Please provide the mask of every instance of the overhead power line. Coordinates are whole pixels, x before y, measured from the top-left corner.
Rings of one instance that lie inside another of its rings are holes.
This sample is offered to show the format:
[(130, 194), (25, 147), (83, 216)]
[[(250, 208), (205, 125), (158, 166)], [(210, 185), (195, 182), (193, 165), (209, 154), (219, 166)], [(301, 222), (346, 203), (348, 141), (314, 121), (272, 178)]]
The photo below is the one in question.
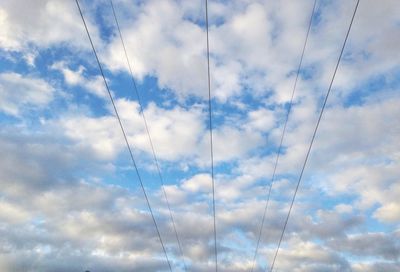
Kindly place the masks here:
[(85, 20), (78, 0), (75, 0), (83, 23), (95, 57), (102, 77), (115, 113), (116, 117), (117, 118), (127, 147), (135, 170), (147, 204), (149, 210), (162, 248), (167, 262), (170, 270), (172, 272), (172, 268), (168, 256), (167, 252), (160, 234), (159, 229), (152, 210), (148, 197), (135, 160), (129, 143), (126, 134), (125, 130), (122, 123), (112, 95), (105, 77), (101, 63), (99, 59), (92, 40)]
[(332, 87), (339, 65), (350, 33), (353, 23), (359, 4), (360, 0), (357, 0), (349, 26), (339, 55), (330, 84), (323, 103), (316, 125), (311, 139), (309, 147), (307, 151), (305, 159), (299, 176), (297, 184), (290, 206), (283, 228), (275, 254), (270, 268), (270, 272), (272, 272), (274, 268), (275, 263), (283, 238), (288, 222), (294, 203), (301, 181), (312, 147), (320, 123), (323, 115), (324, 110), (326, 106)]
[(210, 150), (211, 168), (212, 190), (212, 199), (213, 213), (214, 235), (214, 242), (215, 264), (215, 271), (218, 272), (218, 264), (217, 241), (216, 219), (215, 198), (215, 191), (214, 170), (214, 166), (213, 143), (213, 139), (212, 116), (211, 88), (210, 69), (210, 61), (209, 38), (209, 33), (208, 10), (208, 0), (205, 1), (206, 29), (207, 55), (207, 67), (208, 89), (208, 95), (209, 117), (209, 121), (210, 143)]
[(128, 56), (125, 44), (122, 33), (120, 27), (118, 18), (115, 11), (114, 5), (112, 0), (110, 0), (113, 15), (118, 31), (120, 39), (122, 44), (125, 57), (127, 65), (129, 70), (134, 91), (136, 95), (140, 108), (140, 112), (144, 123), (148, 138), (151, 148), (154, 161), (158, 174), (162, 189), (163, 193), (169, 212), (170, 219), (173, 227), (174, 232), (182, 259), (185, 271), (187, 271), (186, 263), (178, 233), (176, 227), (175, 222), (167, 195), (164, 185), (164, 181), (161, 170), (155, 150), (153, 143), (152, 138), (150, 134), (141, 99), (134, 76), (133, 75), (131, 63)]
[(251, 272), (253, 272), (257, 257), (261, 238), (267, 212), (269, 204), (272, 188), (275, 178), (277, 167), (279, 160), (284, 138), (291, 110), (296, 89), (299, 76), (302, 66), (305, 51), (311, 27), (312, 26), (313, 16), (315, 12), (316, 4), (317, 0), (314, 0), (312, 11), (310, 17), (307, 31), (305, 40), (303, 46), (301, 55), (293, 87), (289, 104), (283, 129), (280, 140), (280, 142), (277, 153), (274, 166), (270, 184), (269, 183), (269, 188), (266, 202), (257, 240), (255, 252), (253, 258)]

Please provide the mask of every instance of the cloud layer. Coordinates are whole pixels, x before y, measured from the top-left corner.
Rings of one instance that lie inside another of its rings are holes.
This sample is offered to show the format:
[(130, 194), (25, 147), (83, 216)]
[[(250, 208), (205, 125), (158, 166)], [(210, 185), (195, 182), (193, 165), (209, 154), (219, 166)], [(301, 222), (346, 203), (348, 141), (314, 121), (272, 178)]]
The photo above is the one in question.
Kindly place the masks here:
[[(5, 155), (0, 157), (0, 271), (169, 271), (115, 117), (102, 82), (74, 1), (35, 0), (28, 3), (21, 1), (3, 1), (0, 5), (0, 153)], [(278, 271), (400, 271), (400, 190), (399, 121), (400, 109), (399, 54), (400, 8), (395, 0), (374, 1), (362, 0), (360, 5), (293, 211), (276, 264)], [(210, 1), (211, 82), (213, 101), (217, 233), (220, 271), (250, 271), (270, 179), (312, 7), (313, 1), (246, 1)], [(214, 266), (209, 139), (204, 1), (144, 1), (116, 0), (114, 4), (143, 104), (143, 110), (159, 162), (185, 259), (190, 271), (210, 271)], [(255, 269), (263, 272), (270, 265), (304, 156), (351, 16), (355, 1), (318, 1), (281, 155)], [(108, 1), (80, 1), (91, 32), (142, 177), (174, 271), (183, 271), (182, 261), (154, 162), (140, 107), (132, 90), (132, 84)]]

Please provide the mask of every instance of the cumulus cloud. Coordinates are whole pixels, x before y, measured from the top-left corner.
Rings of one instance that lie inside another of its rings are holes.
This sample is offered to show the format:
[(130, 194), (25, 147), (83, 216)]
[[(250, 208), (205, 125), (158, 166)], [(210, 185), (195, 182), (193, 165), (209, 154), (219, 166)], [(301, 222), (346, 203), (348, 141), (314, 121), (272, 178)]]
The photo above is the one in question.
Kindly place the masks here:
[(79, 147), (95, 154), (100, 158), (108, 159), (113, 158), (125, 147), (122, 136), (115, 118), (107, 116), (104, 117), (94, 118), (80, 116), (76, 117), (73, 117), (66, 119), (60, 121), (60, 125), (65, 129), (65, 135), (75, 141)]
[[(134, 194), (118, 186), (94, 184), (88, 181), (78, 180), (71, 175), (59, 175), (64, 171), (69, 171), (71, 166), (76, 164), (78, 153), (72, 152), (75, 156), (70, 156), (71, 152), (62, 152), (63, 147), (59, 145), (49, 144), (41, 140), (32, 141), (28, 138), (23, 139), (25, 150), (22, 154), (19, 149), (18, 140), (2, 136), (2, 151), (12, 152), (13, 156), (3, 157), (2, 162), (1, 180), (3, 185), (0, 216), (2, 220), (2, 235), (0, 266), (7, 271), (17, 271), (50, 270), (54, 269), (67, 271), (71, 261), (76, 264), (76, 269), (97, 269), (104, 265), (106, 269), (115, 269), (115, 264), (123, 270), (144, 266), (161, 267), (163, 263), (152, 260), (153, 249), (145, 250), (140, 244), (150, 245), (144, 240), (137, 239), (148, 233), (151, 238), (153, 229), (146, 228), (150, 218), (146, 213), (139, 210), (127, 208), (141, 203)], [(66, 256), (54, 263), (44, 262), (33, 262), (33, 259), (42, 257), (46, 259), (59, 254)], [(26, 168), (26, 173), (20, 173), (10, 165), (14, 164)], [(67, 253), (71, 247), (77, 247), (83, 254), (77, 254)], [(124, 233), (131, 235), (131, 241), (122, 238)], [(115, 247), (119, 249), (122, 255), (114, 253)], [(141, 250), (134, 254), (132, 249), (137, 247)], [(153, 246), (157, 249), (158, 243), (155, 238)], [(134, 235), (135, 230), (140, 231), (141, 235)], [(22, 256), (26, 256), (25, 261), (20, 262)], [(28, 168), (33, 170), (28, 174)], [(23, 198), (24, 202), (18, 201)], [(50, 158), (52, 163), (48, 163)]]
[[(70, 46), (81, 48), (89, 48), (86, 39), (75, 3), (68, 1), (37, 0), (26, 3), (15, 1), (3, 1), (0, 10), (0, 20), (2, 23), (2, 29), (0, 33), (0, 44), (3, 50), (20, 51), (29, 50), (30, 45), (34, 45), (40, 48), (66, 43)], [(89, 22), (91, 29), (96, 32), (96, 28)]]
[[(166, 109), (151, 103), (144, 110), (155, 151), (160, 159), (168, 161), (176, 161), (184, 159), (191, 159), (186, 164), (196, 164), (200, 166), (209, 165), (209, 136), (206, 126), (205, 114), (201, 105), (187, 108), (177, 106), (171, 109)], [(60, 124), (65, 128), (66, 134), (83, 148), (88, 148), (103, 158), (113, 158), (125, 147), (117, 120), (114, 116), (90, 117), (78, 115), (73, 115), (60, 120)], [(214, 133), (215, 149), (215, 158), (217, 163), (236, 159), (247, 154), (263, 143), (262, 135), (256, 130), (246, 130), (236, 127), (225, 126), (215, 129)], [(138, 152), (144, 152), (151, 156), (152, 151), (142, 118), (139, 106), (137, 102), (124, 99), (117, 99), (116, 104), (130, 143)], [(242, 144), (242, 138), (250, 140)]]
[(380, 257), (388, 261), (397, 261), (400, 257), (400, 246), (397, 238), (398, 234), (394, 233), (390, 233), (389, 235), (381, 233), (366, 233), (364, 234), (350, 235), (347, 237), (335, 239), (328, 243), (331, 247), (337, 250), (343, 251), (347, 251), (354, 255), (361, 256), (369, 256)]
[(207, 174), (197, 174), (189, 179), (184, 181), (182, 185), (182, 188), (192, 193), (202, 192), (202, 193), (211, 191), (211, 176)]
[[(199, 137), (204, 133), (204, 126), (200, 117), (203, 113), (198, 109), (187, 110), (178, 106), (170, 110), (160, 108), (151, 103), (145, 110), (145, 115), (149, 124), (149, 129), (152, 140), (159, 158), (173, 161), (187, 157), (193, 157), (199, 141)], [(119, 126), (116, 117), (108, 115), (101, 117), (87, 117), (78, 115), (60, 120), (61, 125), (66, 129), (66, 134), (80, 145), (89, 148), (95, 152), (101, 157), (106, 158), (111, 158), (116, 156), (125, 146)], [(123, 99), (117, 99), (116, 104), (130, 143), (134, 149), (150, 154), (152, 152), (147, 133), (144, 126), (138, 103), (136, 102)]]
[(66, 63), (61, 61), (62, 62), (57, 62), (52, 65), (51, 68), (60, 72), (63, 74), (65, 82), (70, 86), (81, 86), (87, 90), (90, 93), (101, 98), (108, 98), (107, 91), (104, 86), (104, 81), (101, 76), (97, 76), (90, 78), (85, 77), (84, 74), (85, 69), (83, 66), (79, 66), (77, 70), (73, 70), (69, 68)]
[(24, 110), (39, 108), (44, 108), (53, 98), (55, 90), (51, 85), (42, 79), (30, 76), (26, 76), (12, 72), (0, 73), (0, 109), (7, 114), (14, 116), (20, 116)]

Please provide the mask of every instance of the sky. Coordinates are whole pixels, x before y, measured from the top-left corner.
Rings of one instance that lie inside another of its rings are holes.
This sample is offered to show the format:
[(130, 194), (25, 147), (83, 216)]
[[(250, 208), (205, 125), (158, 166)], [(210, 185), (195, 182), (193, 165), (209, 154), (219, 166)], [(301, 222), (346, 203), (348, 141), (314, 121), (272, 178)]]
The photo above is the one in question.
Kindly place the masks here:
[[(169, 271), (157, 234), (77, 8), (75, 1), (45, 0), (2, 0), (0, 6), (0, 165), (0, 271), (57, 271)], [(400, 50), (400, 6), (397, 0), (361, 0), (304, 174), (273, 271), (364, 271), (400, 271)], [(210, 0), (208, 4), (209, 19), (210, 65), (213, 124), (217, 245), (219, 271), (250, 271), (275, 160), (314, 0), (233, 0)], [(208, 107), (205, 0), (114, 0), (114, 4), (160, 168), (188, 271), (214, 271), (214, 248)], [(352, 0), (318, 0), (313, 19), (273, 186), (254, 271), (265, 271), (271, 264), (312, 134), (342, 46), (356, 2)], [(173, 270), (185, 271), (146, 131), (110, 5), (108, 0), (80, 0), (81, 7), (127, 135)]]

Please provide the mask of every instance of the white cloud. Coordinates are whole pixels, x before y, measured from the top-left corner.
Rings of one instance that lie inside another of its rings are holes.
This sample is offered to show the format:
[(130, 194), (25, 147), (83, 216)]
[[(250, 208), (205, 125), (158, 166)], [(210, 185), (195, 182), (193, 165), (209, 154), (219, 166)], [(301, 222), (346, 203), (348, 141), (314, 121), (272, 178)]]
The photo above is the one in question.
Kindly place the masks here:
[(71, 86), (81, 86), (85, 89), (90, 93), (101, 98), (108, 98), (107, 90), (105, 89), (104, 82), (103, 78), (101, 76), (87, 77), (84, 76), (85, 69), (83, 66), (79, 66), (77, 70), (73, 70), (69, 68), (66, 63), (61, 61), (62, 62), (57, 62), (52, 65), (51, 68), (52, 69), (60, 71), (63, 75), (66, 83)]
[[(199, 138), (204, 134), (204, 125), (201, 119), (202, 113), (200, 109), (195, 107), (188, 109), (182, 108), (177, 106), (171, 109), (158, 108), (155, 104), (150, 104), (145, 110), (144, 108), (149, 130), (157, 156), (162, 160), (166, 160), (175, 161), (184, 158), (196, 157), (197, 155)], [(112, 159), (122, 151), (125, 150), (125, 143), (116, 117), (110, 115), (99, 117), (90, 117), (82, 115), (72, 115), (72, 116), (61, 119), (59, 123), (65, 130), (66, 135), (77, 142), (81, 147), (90, 149), (104, 159)], [(141, 151), (153, 156), (147, 133), (145, 129), (142, 117), (139, 110), (139, 106), (137, 102), (123, 99), (116, 99), (115, 102), (129, 141), (134, 152)], [(114, 110), (110, 107), (110, 113)]]
[[(204, 133), (204, 129), (203, 114), (200, 107), (195, 106), (187, 109), (177, 106), (171, 109), (163, 109), (151, 103), (144, 111), (149, 126), (149, 130), (156, 152), (160, 159), (176, 161), (175, 160), (196, 156), (196, 152), (198, 148), (201, 135)], [(129, 103), (124, 104), (128, 107), (124, 107), (123, 100), (117, 103), (118, 108), (121, 109), (121, 116), (127, 120), (127, 126), (131, 134), (131, 141), (134, 146), (151, 154), (147, 133), (145, 132), (142, 119), (140, 122), (140, 132), (137, 133), (138, 128), (135, 128), (132, 124), (132, 114), (135, 114), (135, 118), (141, 118), (138, 112), (134, 113), (129, 107)], [(130, 111), (131, 115), (123, 114)]]
[(0, 203), (0, 217), (3, 222), (18, 223), (24, 223), (28, 222), (31, 217), (30, 213), (27, 211), (11, 203), (1, 200)]
[(258, 130), (267, 132), (273, 128), (275, 124), (275, 115), (274, 111), (266, 109), (261, 108), (250, 112), (248, 114), (248, 123), (246, 124), (246, 128), (247, 126)]
[(65, 135), (77, 142), (78, 146), (79, 147), (95, 153), (99, 159), (107, 160), (115, 158), (120, 151), (124, 150), (125, 144), (123, 137), (115, 117), (111, 116), (107, 116), (96, 118), (81, 116), (74, 116), (76, 117), (65, 118), (61, 120), (59, 125), (65, 130)]
[(183, 189), (188, 191), (191, 193), (210, 193), (211, 191), (211, 178), (209, 174), (198, 174), (185, 181), (184, 180), (181, 186)]
[(391, 271), (395, 271), (400, 269), (400, 265), (398, 263), (386, 262), (380, 262), (374, 263), (366, 262), (364, 263), (359, 263), (355, 264), (352, 266), (352, 270), (356, 272), (380, 272)]
[(335, 206), (335, 210), (339, 213), (345, 214), (347, 213), (351, 213), (353, 211), (353, 207), (351, 205), (345, 204), (339, 204)]
[(332, 271), (350, 271), (348, 262), (337, 253), (311, 242), (296, 242), (292, 242), (289, 248), (282, 248), (275, 265), (275, 269), (287, 271)]
[(43, 108), (53, 99), (55, 90), (51, 85), (42, 79), (30, 76), (26, 76), (12, 72), (0, 74), (0, 109), (7, 114), (15, 116), (21, 115), (23, 111), (30, 109)]
[[(206, 64), (204, 56), (205, 42), (204, 37), (204, 33), (198, 25), (188, 20), (182, 20), (184, 13), (175, 1), (149, 1), (140, 7), (140, 14), (135, 11), (136, 17), (134, 23), (130, 19), (125, 21), (121, 20), (122, 32), (126, 40), (127, 50), (133, 66), (133, 72), (137, 77), (142, 78), (146, 75), (153, 75), (157, 77), (160, 86), (175, 91), (179, 94), (186, 95), (190, 95), (195, 94), (206, 98), (207, 93), (206, 78)], [(121, 44), (118, 36), (115, 36), (108, 48), (106, 62), (111, 69), (119, 69), (126, 70), (127, 66), (121, 50)], [(124, 10), (120, 6), (117, 11)]]
[[(261, 134), (255, 131), (249, 130), (244, 130), (227, 126), (217, 127), (213, 132), (214, 150), (215, 162), (222, 162), (245, 157), (248, 153), (250, 151), (264, 144), (264, 140)], [(208, 143), (208, 137), (204, 140)]]
[(396, 202), (388, 202), (390, 203), (386, 203), (375, 211), (374, 216), (375, 217), (379, 220), (384, 221), (382, 222), (396, 223), (400, 221), (400, 204)]
[[(27, 2), (15, 1), (11, 0), (9, 1), (2, 1), (0, 8), (0, 19), (2, 27), (0, 34), (0, 45), (4, 50), (21, 51), (29, 49), (33, 45), (42, 48), (54, 45), (60, 45), (64, 43), (77, 48), (89, 48), (80, 17), (75, 3), (71, 1), (37, 0)], [(90, 30), (92, 31), (95, 41), (98, 41), (97, 36), (97, 30), (91, 22), (90, 18), (87, 18)]]

